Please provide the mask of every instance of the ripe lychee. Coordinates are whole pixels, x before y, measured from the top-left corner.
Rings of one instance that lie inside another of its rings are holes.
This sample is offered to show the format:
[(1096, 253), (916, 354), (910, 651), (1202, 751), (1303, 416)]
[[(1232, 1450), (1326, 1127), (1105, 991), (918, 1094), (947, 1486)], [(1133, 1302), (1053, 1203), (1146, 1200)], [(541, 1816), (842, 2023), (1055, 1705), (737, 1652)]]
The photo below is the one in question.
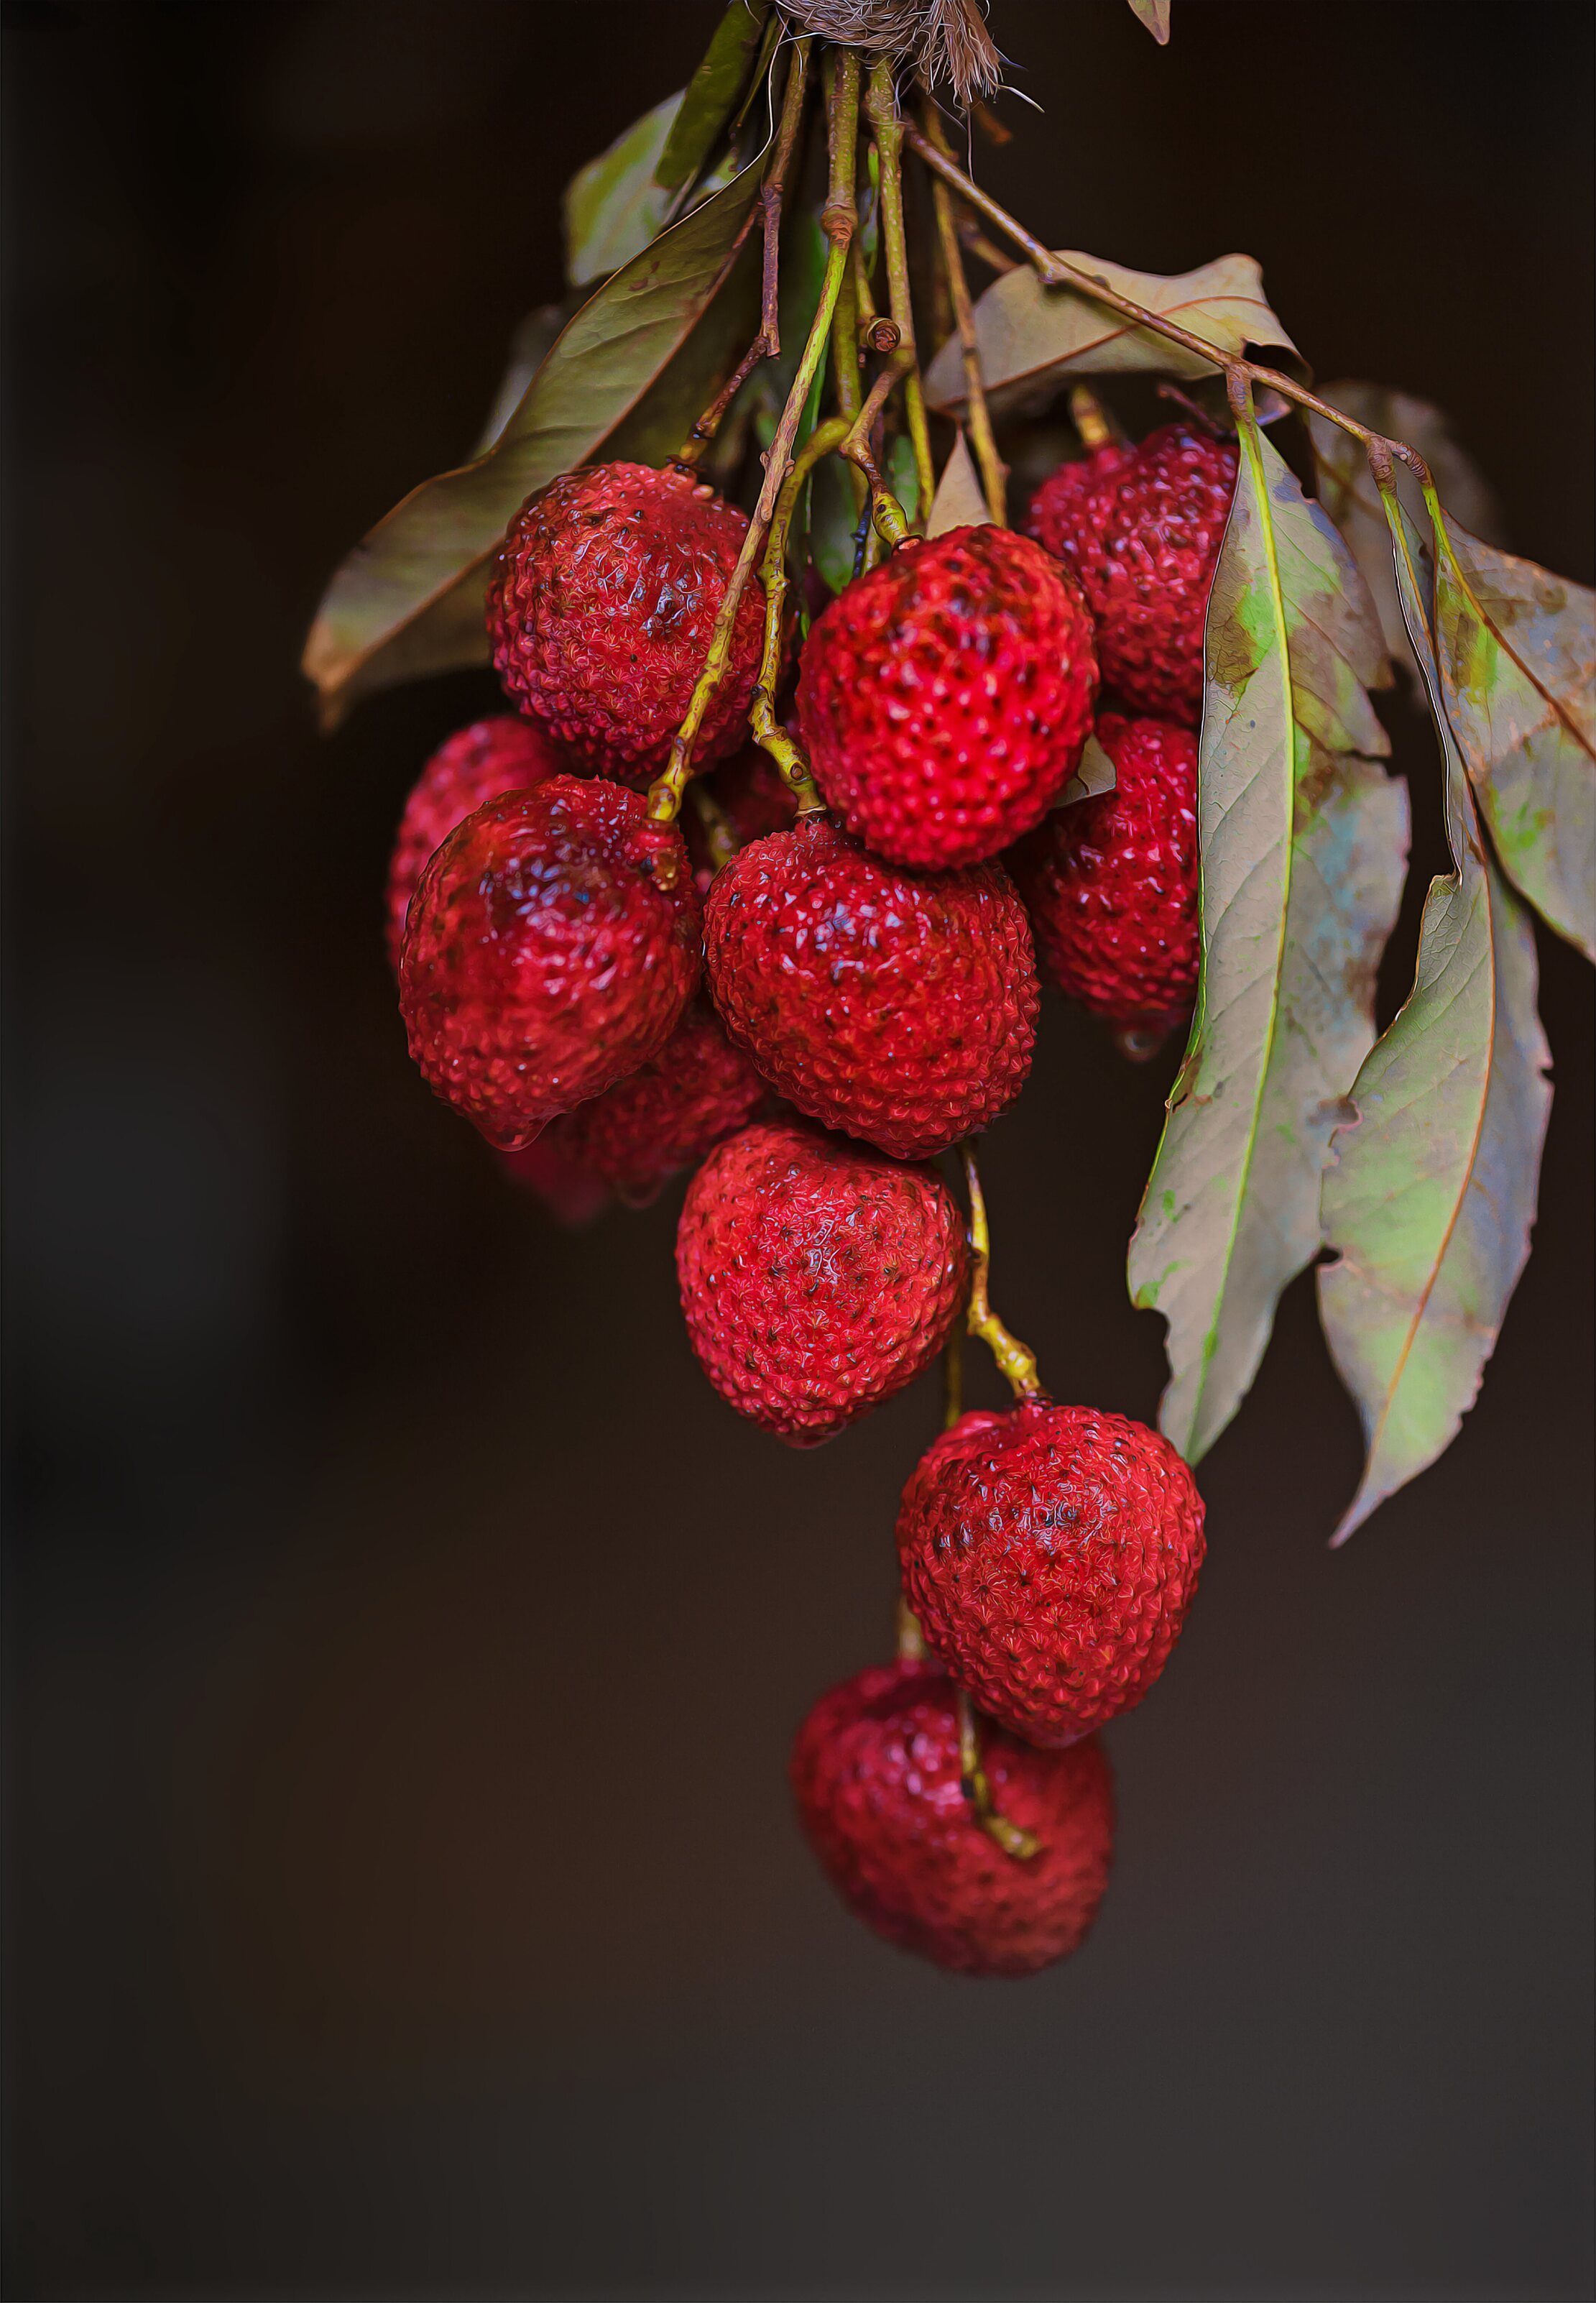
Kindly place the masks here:
[[(705, 662), (717, 615), (749, 526), (745, 513), (685, 471), (617, 461), (565, 475), (531, 497), (510, 527), (486, 597), (494, 665), (509, 696), (570, 754), (573, 763), (642, 789), (662, 770)], [(738, 604), (727, 671), (710, 703), (693, 756), (698, 770), (727, 756), (742, 743), (762, 643), (764, 598), (752, 584)]]
[(584, 1170), (609, 1185), (625, 1205), (648, 1205), (673, 1173), (699, 1160), (723, 1138), (742, 1127), (768, 1100), (770, 1092), (753, 1066), (728, 1040), (718, 1018), (707, 1007), (694, 1002), (657, 1053), (614, 1085), (553, 1122), (543, 1142), (556, 1139), (562, 1152)]
[[(598, 1093), (653, 1056), (676, 1026), (699, 975), (701, 911), (676, 829), (648, 823), (643, 798), (607, 780), (557, 776), (531, 790), (500, 796), (465, 819), (428, 864), (411, 902), (400, 966), (400, 1000), (413, 1057), (431, 1085), (502, 1150), (525, 1145), (549, 1118)], [(662, 889), (655, 870), (663, 855), (675, 865), (672, 888)]]
[(1096, 731), (1116, 772), (1115, 789), (1054, 811), (1005, 858), (1029, 913), (1042, 972), (1086, 1008), (1122, 1027), (1162, 1032), (1190, 1013), (1199, 970), (1197, 738), (1171, 721), (1104, 713)]
[(678, 1230), (677, 1263), (684, 1312), (693, 1349), (712, 1383), (734, 1409), (794, 1446), (818, 1445), (911, 1380), (939, 1350), (962, 1303), (968, 1270), (963, 1219), (945, 1185), (929, 1167), (908, 1165), (802, 1122), (776, 1120), (748, 1127), (715, 1150), (689, 1185)]
[(912, 540), (835, 599), (812, 628), (803, 651), (798, 691), (799, 722), (816, 783), (847, 826), (876, 853), (900, 865), (922, 869), (959, 867), (986, 860), (1037, 822), (1075, 771), (1089, 727), (1098, 677), (1091, 623), (1075, 580), (1039, 545), (1003, 527), (983, 526), (952, 529), (929, 542)]
[(812, 814), (741, 851), (713, 882), (705, 906), (705, 963), (712, 996), (730, 1033), (780, 1094), (812, 1118), (862, 1138), (898, 1159), (925, 1159), (989, 1124), (1017, 1095), (1030, 1065), (1039, 995), (1025, 907), (997, 864), (918, 876), (885, 864), (824, 817)]
[(905, 1487), (896, 1529), (905, 1592), (928, 1646), (987, 1715), (1028, 1742), (1061, 1749), (1140, 1700), (1163, 1667), (1189, 1605), (1204, 1552), (1202, 1502), (1187, 1465), (1161, 1435), (1121, 1416), (1037, 1400), (1001, 1411), (967, 1413), (928, 1449)]
[(956, 1972), (980, 1977), (1029, 1976), (1078, 1949), (1090, 1928), (1107, 1884), (1115, 1817), (1107, 1756), (1096, 1738), (1059, 1751), (1041, 1751), (987, 1725), (982, 1731), (983, 1763), (998, 1813), (1037, 1836), (1037, 1852), (1022, 1860), (1004, 1852), (982, 1828), (961, 1787), (960, 1740), (953, 1683), (935, 1662), (902, 1662), (865, 1670), (821, 1698), (799, 1730), (791, 1759), (791, 1779), (802, 1822), (821, 1864), (850, 1910), (886, 1939)]
[(1197, 725), (1203, 700), (1203, 628), (1209, 593), (1235, 487), (1239, 454), (1236, 444), (1182, 423), (1156, 429), (1131, 451), (1107, 445), (1056, 469), (1033, 497), (1028, 524), (1031, 536), (1074, 569), (1097, 625), (1097, 651), (1104, 683), (1133, 710)]
[(503, 714), (474, 722), (452, 734), (432, 755), (408, 797), (395, 840), (387, 884), (387, 946), (391, 964), (397, 975), (408, 903), (426, 863), (455, 826), (486, 801), (508, 791), (533, 788), (554, 774), (568, 772), (568, 762), (543, 732), (526, 719)]

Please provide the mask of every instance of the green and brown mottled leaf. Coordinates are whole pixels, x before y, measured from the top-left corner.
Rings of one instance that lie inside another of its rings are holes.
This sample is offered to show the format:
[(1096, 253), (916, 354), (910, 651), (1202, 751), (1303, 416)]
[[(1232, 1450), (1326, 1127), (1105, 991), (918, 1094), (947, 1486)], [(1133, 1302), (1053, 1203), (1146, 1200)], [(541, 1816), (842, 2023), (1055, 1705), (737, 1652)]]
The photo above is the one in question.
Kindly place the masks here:
[(1135, 15), (1161, 45), (1168, 43), (1171, 27), (1171, 0), (1130, 0), (1130, 4)]
[(1433, 544), (1433, 637), (1444, 707), (1503, 872), (1553, 930), (1596, 961), (1596, 594), (1482, 543), (1446, 512), (1431, 494)]
[[(1019, 267), (993, 282), (977, 302), (974, 315), (982, 373), (989, 398), (999, 410), (1039, 405), (1067, 376), (1102, 373), (1146, 372), (1193, 380), (1213, 374), (1213, 364), (1122, 317), (1076, 287), (1044, 284), (1029, 267)], [(1259, 266), (1249, 256), (1231, 255), (1176, 277), (1147, 274), (1074, 251), (1059, 251), (1064, 261), (1099, 278), (1110, 288), (1211, 342), (1222, 356), (1237, 356), (1250, 344), (1296, 361), (1295, 347), (1264, 298)], [(950, 337), (927, 370), (926, 391), (932, 406), (960, 418), (965, 407), (965, 372), (959, 342)]]
[(1528, 1251), (1550, 1099), (1548, 1050), (1536, 1010), (1536, 958), (1532, 920), (1490, 856), (1447, 713), (1422, 603), (1418, 535), (1399, 507), (1393, 507), (1399, 594), (1432, 702), (1445, 762), (1447, 831), (1456, 869), (1432, 882), (1424, 908), (1415, 990), (1363, 1065), (1350, 1093), (1357, 1118), (1337, 1132), (1323, 1192), (1323, 1238), (1339, 1258), (1317, 1273), (1321, 1320), (1337, 1368), (1357, 1405), (1365, 1439), (1365, 1470), (1334, 1539), (1342, 1541), (1382, 1500), (1432, 1464), (1451, 1441), (1474, 1396)]
[(1193, 1026), (1129, 1254), (1132, 1300), (1163, 1314), (1171, 1378), (1161, 1405), (1160, 1426), (1189, 1460), (1197, 1460), (1237, 1412), (1265, 1349), (1280, 1294), (1320, 1247), (1320, 1188), (1331, 1132), (1373, 1034), (1373, 996), (1379, 959), (1399, 909), (1407, 845), (1407, 789), (1378, 763), (1389, 747), (1366, 693), (1384, 667), (1374, 612), (1341, 538), (1250, 418), (1240, 426), (1241, 466), (1206, 619), (1207, 686), (1199, 754), (1202, 972)]
[(656, 180), (655, 173), (684, 98), (680, 89), (638, 119), (602, 153), (580, 169), (567, 188), (563, 206), (567, 277), (573, 286), (588, 285), (619, 269), (648, 245), (664, 224), (671, 196)]

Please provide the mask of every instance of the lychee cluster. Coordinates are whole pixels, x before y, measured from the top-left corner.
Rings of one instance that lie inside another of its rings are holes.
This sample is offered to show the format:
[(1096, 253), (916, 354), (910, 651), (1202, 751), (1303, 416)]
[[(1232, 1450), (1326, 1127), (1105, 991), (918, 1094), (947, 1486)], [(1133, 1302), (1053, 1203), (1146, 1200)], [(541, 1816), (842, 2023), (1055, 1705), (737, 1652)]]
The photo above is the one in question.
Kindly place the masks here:
[[(1163, 1028), (1190, 1003), (1197, 963), (1194, 660), (1222, 515), (1222, 449), (1174, 429), (1055, 473), (1032, 506), (1032, 536), (984, 526), (905, 542), (819, 614), (797, 655), (795, 730), (815, 780), (801, 802), (747, 734), (764, 620), (757, 586), (723, 619), (724, 667), (705, 690), (704, 662), (748, 530), (745, 516), (685, 470), (612, 463), (566, 476), (531, 498), (509, 529), (488, 595), (493, 660), (517, 716), (475, 723), (434, 754), (407, 802), (389, 877), (388, 930), (411, 1051), (424, 1077), (564, 1223), (649, 1201), (685, 1169), (676, 1263), (688, 1338), (711, 1384), (745, 1421), (796, 1448), (825, 1442), (914, 1380), (964, 1324), (990, 1337), (984, 1222), (971, 1163), (970, 1219), (935, 1161), (1007, 1109), (1029, 1073), (1039, 1008), (1037, 965), (1096, 1015)], [(910, 1626), (904, 1655), (824, 1697), (798, 1734), (792, 1778), (805, 1830), (846, 1902), (883, 1936), (962, 1973), (1025, 1975), (1075, 1949), (1091, 1924), (1110, 1866), (1113, 1800), (1097, 1729), (1147, 1692), (1177, 1639), (1203, 1556), (1202, 1506), (1186, 1466), (1158, 1435), (1120, 1416), (1053, 1404), (1028, 1376), (1009, 1410), (964, 1414), (925, 1454), (904, 1489), (896, 1536)], [(701, 710), (683, 823), (642, 789), (666, 767), (688, 711)], [(1063, 804), (1093, 727), (1117, 778), (1113, 790)]]

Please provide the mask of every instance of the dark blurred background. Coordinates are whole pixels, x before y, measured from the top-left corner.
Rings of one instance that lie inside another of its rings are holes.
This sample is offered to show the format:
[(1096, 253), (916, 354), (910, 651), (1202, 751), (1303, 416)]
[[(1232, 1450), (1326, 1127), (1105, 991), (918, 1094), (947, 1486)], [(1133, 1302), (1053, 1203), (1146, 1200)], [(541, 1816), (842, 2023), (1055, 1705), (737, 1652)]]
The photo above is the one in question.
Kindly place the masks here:
[[(1110, 1732), (1122, 1810), (1117, 1873), (1098, 1929), (1077, 1960), (1028, 1985), (972, 1987), (886, 1950), (834, 1905), (788, 1815), (785, 1748), (821, 1688), (886, 1650), (894, 1601), (891, 1524), (908, 1463), (935, 1428), (925, 1383), (824, 1452), (795, 1458), (719, 1406), (692, 1362), (673, 1306), (676, 1194), (577, 1238), (504, 1184), (407, 1067), (379, 934), (387, 843), (428, 749), (483, 704), (487, 676), (461, 675), (363, 705), (331, 741), (315, 734), (295, 662), (323, 578), (347, 544), (419, 477), (458, 460), (488, 406), (517, 317), (559, 291), (558, 200), (576, 165), (691, 70), (718, 0), (59, 0), (5, 8), (12, 471), (9, 2294), (21, 2298), (409, 2293), (653, 2298), (1583, 2298), (1588, 2292), (1592, 983), (1575, 957), (1544, 941), (1544, 1015), (1557, 1054), (1538, 1247), (1463, 1437), (1339, 1556), (1324, 1540), (1357, 1477), (1356, 1422), (1318, 1340), (1309, 1283), (1241, 1416), (1205, 1465), (1211, 1564), (1189, 1631), (1157, 1698)], [(1052, 240), (1170, 272), (1243, 247), (1320, 375), (1362, 375), (1435, 398), (1493, 478), (1515, 548), (1591, 580), (1590, 13), (1584, 7), (1179, 0), (1161, 52), (1119, 0), (993, 0), (1040, 118), (1014, 105), (983, 177)], [(1123, 1253), (1171, 1067), (1127, 1068), (1076, 1014), (1051, 1004), (1032, 1086), (990, 1140), (987, 1180), (1010, 1322), (1038, 1346), (1056, 1389), (1147, 1417), (1155, 1405), (1160, 1331), (1128, 1309)], [(1416, 784), (1419, 868), (1389, 991), (1412, 969), (1415, 901), (1441, 855), (1428, 732), (1393, 705), (1399, 763)]]

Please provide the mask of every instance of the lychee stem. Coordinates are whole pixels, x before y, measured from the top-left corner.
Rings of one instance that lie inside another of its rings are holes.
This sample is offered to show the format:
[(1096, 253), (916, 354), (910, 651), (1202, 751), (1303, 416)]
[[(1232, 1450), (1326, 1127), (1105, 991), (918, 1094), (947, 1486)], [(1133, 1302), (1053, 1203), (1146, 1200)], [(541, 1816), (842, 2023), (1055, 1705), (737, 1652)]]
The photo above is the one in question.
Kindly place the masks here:
[[(936, 176), (932, 180), (933, 200), (942, 256), (942, 263), (961, 348), (964, 373), (969, 426), (989, 515), (995, 524), (1006, 525), (1006, 469), (997, 449), (986, 393), (971, 303), (954, 216), (953, 198), (946, 185)], [(928, 95), (923, 99), (922, 113), (927, 135), (945, 151), (947, 146), (939, 113)]]
[(928, 1652), (920, 1623), (906, 1598), (900, 1595), (897, 1610), (896, 1658), (901, 1662), (921, 1662), (927, 1658)]
[(923, 390), (918, 365), (902, 182), (902, 149), (905, 126), (896, 102), (893, 62), (886, 56), (876, 58), (869, 72), (865, 105), (878, 156), (882, 247), (887, 277), (889, 309), (900, 336), (886, 373), (888, 392), (899, 377), (903, 380), (905, 414), (915, 460), (922, 525), (929, 508), (936, 484)]
[(701, 780), (694, 780), (690, 787), (688, 796), (699, 817), (712, 873), (718, 873), (738, 851), (739, 843), (730, 819)]
[(1071, 387), (1069, 401), (1071, 418), (1079, 436), (1089, 453), (1113, 444), (1116, 438), (1115, 427), (1095, 393), (1084, 384)]
[[(789, 394), (768, 452), (760, 495), (718, 612), (703, 667), (663, 772), (649, 789), (648, 820), (668, 824), (676, 820), (691, 772), (693, 750), (710, 704), (727, 673), (736, 617), (750, 577), (762, 552), (799, 427), (827, 346), (854, 225), (853, 173), (858, 134), (860, 71), (858, 55), (846, 50), (838, 53), (834, 80), (827, 97), (828, 149), (831, 156), (831, 186), (820, 222), (830, 243), (821, 292)], [(662, 859), (662, 869), (671, 869), (671, 859)]]
[(836, 417), (819, 426), (792, 462), (773, 516), (761, 569), (761, 582), (766, 594), (766, 613), (761, 659), (749, 715), (755, 739), (772, 759), (797, 798), (799, 814), (823, 813), (824, 805), (802, 755), (775, 713), (775, 690), (779, 673), (785, 597), (788, 587), (785, 548), (799, 494), (816, 462), (836, 449), (849, 426), (845, 417)]
[(1041, 1843), (1035, 1834), (1009, 1821), (996, 1810), (982, 1759), (976, 1712), (969, 1694), (961, 1687), (955, 1696), (960, 1742), (961, 1787), (980, 1826), (1005, 1853), (1019, 1860), (1029, 1860), (1038, 1854)]
[(990, 1240), (985, 1201), (971, 1143), (968, 1138), (958, 1146), (970, 1207), (969, 1241), (971, 1261), (970, 1287), (966, 1320), (968, 1332), (983, 1339), (1018, 1399), (1024, 1401), (1042, 1396), (1035, 1355), (1012, 1336), (991, 1309), (988, 1296)]

